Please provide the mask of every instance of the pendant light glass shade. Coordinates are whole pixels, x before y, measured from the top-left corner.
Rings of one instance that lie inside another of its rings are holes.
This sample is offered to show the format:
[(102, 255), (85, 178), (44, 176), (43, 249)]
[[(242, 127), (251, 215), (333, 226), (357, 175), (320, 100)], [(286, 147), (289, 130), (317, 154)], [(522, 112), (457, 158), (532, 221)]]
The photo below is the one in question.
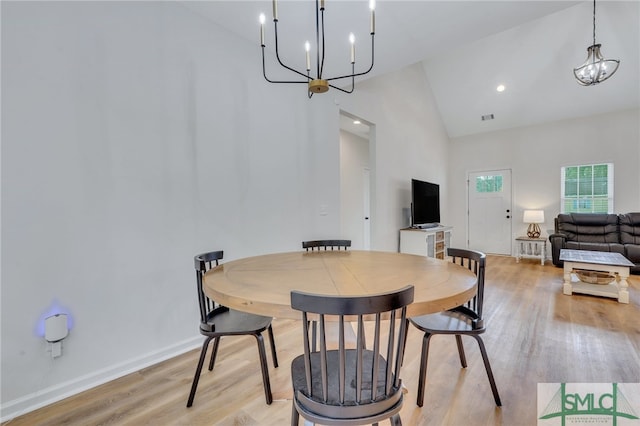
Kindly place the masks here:
[(579, 67), (573, 70), (575, 78), (577, 79), (578, 83), (584, 86), (588, 86), (597, 84), (606, 80), (612, 76), (617, 71), (620, 61), (611, 59), (605, 59), (600, 52), (601, 44), (595, 44), (588, 47), (588, 56), (584, 63)]

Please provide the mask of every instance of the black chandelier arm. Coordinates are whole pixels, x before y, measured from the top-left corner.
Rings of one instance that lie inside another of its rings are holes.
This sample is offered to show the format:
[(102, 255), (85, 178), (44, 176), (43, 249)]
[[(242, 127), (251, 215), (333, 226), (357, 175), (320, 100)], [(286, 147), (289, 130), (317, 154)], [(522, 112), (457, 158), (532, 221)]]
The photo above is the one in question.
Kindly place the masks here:
[[(317, 37), (318, 65), (319, 63), (318, 72), (318, 79), (321, 79), (323, 71), (325, 59), (325, 42), (324, 19), (324, 7), (321, 11), (321, 21), (322, 43), (322, 59), (320, 62), (319, 53), (319, 49), (320, 51), (318, 36)], [(318, 34), (318, 25), (316, 25), (316, 31)]]
[[(262, 45), (262, 59), (263, 75), (266, 81), (270, 83), (297, 83), (308, 84), (308, 80), (304, 81), (284, 81), (272, 80), (268, 78), (266, 74), (265, 59), (264, 51), (265, 47), (266, 46)], [(309, 79), (309, 77), (304, 75), (307, 79)]]
[[(309, 77), (305, 74), (295, 69), (284, 64), (281, 60), (279, 56), (278, 44), (277, 25), (277, 20), (274, 19), (275, 47), (275, 52), (277, 60), (281, 66), (303, 77), (307, 78)], [(264, 45), (263, 47), (263, 62), (264, 60)]]
[(350, 90), (346, 90), (336, 86), (329, 84), (329, 87), (333, 88), (345, 93), (349, 94), (353, 93), (354, 89), (354, 87), (352, 84), (352, 88)]
[(597, 44), (596, 43), (596, 0), (594, 0), (593, 5), (593, 45)]
[(374, 33), (371, 34), (372, 47), (371, 60), (371, 64), (369, 68), (365, 71), (358, 73), (352, 72), (352, 74), (340, 76), (338, 77), (334, 77), (326, 79), (328, 81), (341, 79), (346, 78), (359, 76), (364, 75), (370, 72), (372, 69), (374, 65)]
[(330, 84), (329, 83), (329, 87), (333, 88), (345, 93), (349, 94), (353, 93), (355, 86), (355, 74), (353, 74), (355, 66), (356, 65), (352, 64), (352, 76), (351, 89), (349, 90), (343, 89), (334, 85)]

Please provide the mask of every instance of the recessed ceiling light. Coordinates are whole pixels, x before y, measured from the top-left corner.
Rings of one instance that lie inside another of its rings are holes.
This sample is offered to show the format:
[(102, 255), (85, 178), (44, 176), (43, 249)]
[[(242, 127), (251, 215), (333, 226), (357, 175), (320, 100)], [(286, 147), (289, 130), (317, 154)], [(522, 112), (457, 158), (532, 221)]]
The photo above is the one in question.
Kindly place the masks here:
[(499, 92), (503, 92), (505, 90), (505, 86), (501, 84), (497, 86), (496, 90)]
[(362, 123), (358, 120), (354, 120), (353, 123), (354, 124), (359, 125), (357, 124), (361, 124)]

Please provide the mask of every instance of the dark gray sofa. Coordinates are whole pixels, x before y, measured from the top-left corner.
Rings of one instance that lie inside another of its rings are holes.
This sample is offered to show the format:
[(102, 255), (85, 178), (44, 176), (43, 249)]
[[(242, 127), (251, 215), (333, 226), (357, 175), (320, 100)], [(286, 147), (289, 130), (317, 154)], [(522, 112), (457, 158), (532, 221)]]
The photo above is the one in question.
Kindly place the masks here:
[(559, 267), (563, 266), (563, 262), (559, 258), (561, 249), (589, 250), (596, 251), (617, 252), (622, 254), (636, 265), (630, 270), (635, 273), (640, 273), (640, 212), (623, 214), (591, 214), (581, 213), (559, 214), (555, 219), (555, 232), (549, 236), (551, 247), (553, 264)]

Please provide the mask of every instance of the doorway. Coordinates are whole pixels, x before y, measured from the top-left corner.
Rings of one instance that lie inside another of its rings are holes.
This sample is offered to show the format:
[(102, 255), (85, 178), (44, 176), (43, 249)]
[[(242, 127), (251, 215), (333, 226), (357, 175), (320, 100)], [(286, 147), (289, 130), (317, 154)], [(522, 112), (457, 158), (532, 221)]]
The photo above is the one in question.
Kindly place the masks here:
[(511, 169), (474, 172), (468, 174), (468, 248), (494, 254), (511, 255), (512, 221)]
[(373, 192), (372, 179), (371, 143), (373, 135), (374, 125), (367, 121), (344, 111), (340, 111), (340, 159), (341, 237), (352, 240), (352, 248), (359, 250), (370, 250), (371, 244), (372, 208), (371, 210)]

